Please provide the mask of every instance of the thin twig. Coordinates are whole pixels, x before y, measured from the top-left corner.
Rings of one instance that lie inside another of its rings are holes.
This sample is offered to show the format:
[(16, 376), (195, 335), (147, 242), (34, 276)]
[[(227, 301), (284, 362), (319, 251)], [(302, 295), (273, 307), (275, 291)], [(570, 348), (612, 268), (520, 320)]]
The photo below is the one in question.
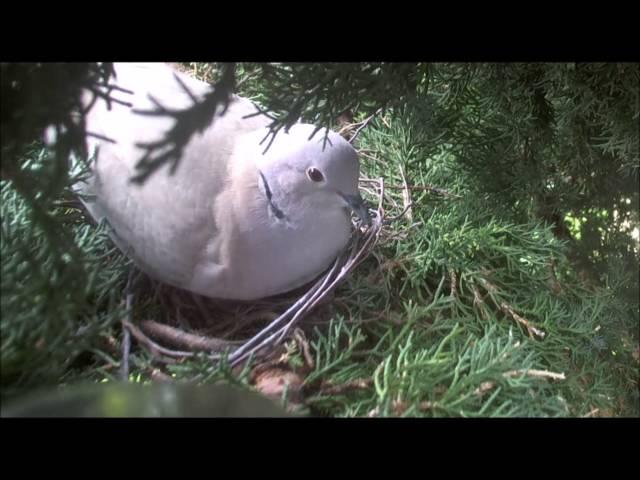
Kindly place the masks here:
[(399, 214), (393, 217), (389, 217), (385, 218), (385, 224), (389, 224), (395, 221), (399, 220), (404, 217), (405, 214), (411, 209), (412, 205), (413, 204), (409, 204), (404, 207), (404, 208)]
[(122, 358), (121, 378), (124, 382), (128, 381), (129, 373), (129, 366), (130, 344), (130, 336), (128, 328), (123, 328)]
[(132, 311), (133, 295), (132, 290), (134, 269), (131, 269), (128, 276), (127, 284), (125, 288), (126, 301), (125, 299), (126, 318), (122, 319), (123, 330), (122, 351), (121, 376), (122, 381), (127, 382), (129, 377), (129, 360), (131, 343), (129, 330), (126, 327), (125, 322), (131, 323), (132, 315)]
[(315, 367), (315, 363), (312, 355), (311, 354), (309, 344), (305, 337), (304, 333), (300, 328), (296, 328), (293, 333), (294, 338), (300, 347), (302, 351), (305, 361), (305, 365), (309, 370), (313, 370)]
[(164, 383), (170, 383), (174, 381), (174, 379), (170, 376), (160, 370), (156, 368), (149, 368), (148, 370), (150, 375), (153, 380)]
[(405, 413), (409, 406), (407, 402), (403, 401), (400, 399), (396, 399), (391, 402), (391, 406), (394, 414), (398, 416), (399, 416)]
[(203, 299), (202, 297), (194, 293), (190, 292), (191, 296), (191, 297), (199, 310), (202, 316), (206, 318), (209, 314), (204, 304)]
[(566, 378), (565, 373), (558, 373), (545, 370), (527, 369), (521, 369), (517, 370), (514, 370), (503, 373), (503, 377), (509, 378), (518, 376), (523, 375), (540, 378), (547, 378), (555, 380), (565, 380)]
[(147, 320), (140, 322), (141, 328), (148, 334), (178, 347), (192, 350), (212, 352), (219, 352), (230, 349), (242, 342), (232, 341), (192, 334), (170, 326), (158, 323), (152, 320)]
[(497, 382), (491, 381), (485, 381), (487, 382), (482, 382), (479, 387), (474, 390), (474, 394), (480, 396), (484, 395), (486, 393), (495, 387), (496, 383)]
[(383, 110), (383, 108), (380, 108), (377, 110), (363, 121), (362, 121), (360, 126), (358, 127), (349, 140), (349, 143), (353, 143), (361, 131), (368, 125), (371, 120)]
[(539, 337), (544, 338), (546, 334), (545, 332), (535, 327), (525, 318), (517, 314), (509, 304), (505, 302), (501, 302), (500, 307), (503, 312), (510, 314), (517, 322), (525, 326), (530, 337), (530, 338), (534, 338), (534, 335)]
[(425, 401), (421, 401), (418, 407), (420, 411), (425, 411), (430, 410), (435, 408), (438, 406), (437, 402)]
[(359, 150), (358, 153), (361, 156), (363, 156), (372, 160), (376, 162), (379, 160), (378, 158), (374, 156), (362, 151), (363, 150)]
[[(462, 196), (455, 194), (451, 193), (447, 190), (442, 188), (431, 185), (409, 185), (411, 184), (404, 185), (386, 184), (386, 187), (390, 189), (396, 189), (403, 190), (407, 189), (411, 190), (426, 191), (440, 195), (455, 198), (463, 198)], [(369, 179), (362, 179), (365, 181), (369, 181)], [(372, 179), (371, 181), (377, 181)]]
[(405, 208), (406, 214), (411, 222), (413, 218), (411, 207), (412, 203), (410, 190), (408, 185), (402, 164), (400, 164), (399, 167), (400, 174), (403, 184), (402, 194), (404, 206)]
[(583, 418), (589, 418), (595, 416), (600, 410), (599, 408), (595, 408), (586, 414), (581, 417)]
[(82, 209), (82, 203), (78, 200), (57, 200), (51, 203), (55, 207), (61, 208), (76, 209)]
[(320, 389), (319, 395), (337, 395), (344, 394), (346, 391), (366, 389), (370, 387), (373, 382), (372, 378), (359, 378), (357, 379), (351, 380), (341, 384), (335, 385), (330, 384), (326, 383)]
[(127, 320), (123, 320), (125, 327), (130, 331), (134, 338), (151, 350), (152, 354), (160, 354), (174, 358), (180, 358), (193, 357), (194, 353), (192, 352), (176, 351), (165, 348), (159, 345), (149, 338), (136, 326)]
[[(499, 302), (493, 299), (502, 311), (510, 316), (518, 323), (524, 326), (532, 340), (536, 336), (543, 338), (547, 335), (545, 332), (533, 326), (529, 320), (517, 314), (511, 305), (504, 301)], [(485, 278), (479, 277), (479, 279), (490, 294), (495, 295), (498, 291), (497, 287), (487, 280)]]
[(555, 258), (552, 258), (549, 265), (550, 273), (550, 280), (553, 291), (557, 294), (561, 293), (563, 289), (558, 279), (556, 271), (556, 263)]
[(450, 294), (452, 298), (456, 298), (457, 296), (457, 276), (455, 270), (451, 269), (449, 272), (450, 276), (450, 286), (451, 294)]
[[(514, 370), (503, 373), (502, 376), (506, 378), (513, 378), (522, 375), (539, 378), (546, 378), (556, 380), (565, 380), (566, 378), (565, 373), (557, 373), (544, 370), (526, 369), (521, 369), (517, 370)], [(493, 389), (496, 385), (496, 381), (487, 381), (481, 383), (479, 387), (474, 390), (474, 394), (481, 396)]]
[(478, 309), (480, 313), (485, 320), (487, 319), (487, 313), (485, 309), (485, 306), (483, 298), (478, 289), (476, 285), (471, 281), (471, 286), (473, 291), (474, 297), (473, 303), (474, 307)]

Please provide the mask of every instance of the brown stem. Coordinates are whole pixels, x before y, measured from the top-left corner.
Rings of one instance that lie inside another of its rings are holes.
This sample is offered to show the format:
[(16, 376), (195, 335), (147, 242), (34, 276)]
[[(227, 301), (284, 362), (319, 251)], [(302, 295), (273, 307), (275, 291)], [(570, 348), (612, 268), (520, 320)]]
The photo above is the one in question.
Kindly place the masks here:
[(210, 337), (203, 336), (186, 332), (170, 326), (158, 323), (152, 320), (145, 320), (140, 323), (143, 330), (149, 335), (177, 347), (191, 350), (211, 352), (220, 352), (233, 347), (240, 342), (228, 341)]

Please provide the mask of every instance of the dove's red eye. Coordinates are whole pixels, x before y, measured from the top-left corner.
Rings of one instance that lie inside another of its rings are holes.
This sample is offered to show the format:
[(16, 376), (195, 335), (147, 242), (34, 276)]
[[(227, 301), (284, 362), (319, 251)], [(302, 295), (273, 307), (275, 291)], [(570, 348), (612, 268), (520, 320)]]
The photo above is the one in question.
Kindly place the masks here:
[(320, 182), (324, 180), (324, 177), (321, 171), (314, 167), (310, 167), (307, 171), (307, 177), (314, 182)]

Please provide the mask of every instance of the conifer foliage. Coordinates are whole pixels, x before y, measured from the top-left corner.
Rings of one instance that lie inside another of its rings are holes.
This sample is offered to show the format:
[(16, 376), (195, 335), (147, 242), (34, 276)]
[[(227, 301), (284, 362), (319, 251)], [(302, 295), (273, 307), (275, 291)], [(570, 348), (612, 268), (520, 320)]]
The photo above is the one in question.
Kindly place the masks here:
[[(217, 85), (204, 104), (183, 112), (157, 111), (181, 121), (180, 136), (157, 139), (175, 146), (173, 157), (154, 157), (151, 150), (141, 171), (144, 180), (165, 162), (178, 162), (180, 147), (211, 118), (205, 114), (235, 91), (254, 100), (273, 117), (273, 132), (302, 120), (339, 130), (348, 118), (366, 177), (383, 177), (403, 218), (389, 225), (377, 249), (337, 292), (328, 323), (309, 336), (312, 364), (305, 373), (305, 408), (315, 413), (337, 416), (579, 416), (640, 414), (638, 387), (640, 311), (638, 281), (640, 66), (636, 64), (389, 64), (381, 63), (301, 64), (185, 64), (181, 67)], [(91, 225), (69, 202), (69, 155), (84, 153), (80, 91), (110, 84), (109, 64), (2, 64), (1, 308), (2, 345), (0, 370), (3, 399), (39, 386), (111, 379), (121, 360), (118, 356), (123, 293), (130, 262), (113, 247), (102, 226)], [(253, 389), (249, 375), (239, 377), (223, 363), (213, 365), (203, 356), (166, 368), (169, 375), (205, 382), (225, 380)], [(133, 380), (148, 381), (151, 357), (140, 349), (132, 352)], [(59, 140), (54, 149), (46, 149), (39, 140), (52, 124)], [(288, 356), (291, 365), (302, 362), (308, 355), (292, 346)], [(136, 314), (151, 313), (160, 306), (144, 304)]]

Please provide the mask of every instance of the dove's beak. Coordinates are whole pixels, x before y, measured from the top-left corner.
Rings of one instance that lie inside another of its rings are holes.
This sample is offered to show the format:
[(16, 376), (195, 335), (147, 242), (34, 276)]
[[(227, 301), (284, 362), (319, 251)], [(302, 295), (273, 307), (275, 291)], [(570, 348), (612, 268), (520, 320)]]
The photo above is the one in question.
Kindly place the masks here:
[(365, 226), (371, 226), (371, 220), (366, 202), (362, 198), (359, 194), (355, 195), (348, 195), (340, 194), (349, 207), (361, 220)]

